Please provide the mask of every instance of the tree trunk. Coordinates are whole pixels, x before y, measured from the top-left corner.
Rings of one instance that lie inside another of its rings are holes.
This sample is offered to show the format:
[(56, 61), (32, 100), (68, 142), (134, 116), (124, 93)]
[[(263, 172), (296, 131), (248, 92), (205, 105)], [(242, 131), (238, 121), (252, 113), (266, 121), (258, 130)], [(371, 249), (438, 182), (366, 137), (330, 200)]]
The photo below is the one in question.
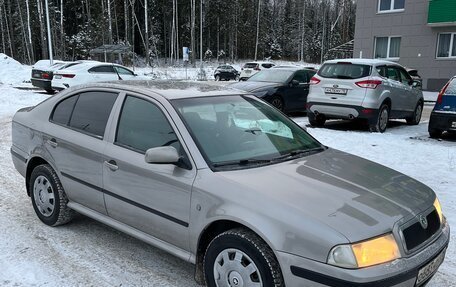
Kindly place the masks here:
[(108, 19), (108, 44), (112, 44), (113, 42), (112, 29), (112, 25), (111, 8), (111, 0), (107, 0)]
[(22, 44), (23, 42), (23, 47), (25, 48), (27, 56), (25, 57), (24, 55), (24, 59), (27, 59), (27, 63), (31, 64), (31, 57), (28, 42), (27, 38), (27, 34), (25, 30), (23, 18), (22, 11), (19, 1), (20, 0), (17, 0), (17, 4), (20, 22), (23, 39)]
[(128, 29), (129, 31), (128, 24), (128, 14), (129, 16), (128, 9), (128, 5), (127, 1), (129, 0), (124, 0), (124, 30), (125, 28), (124, 35), (124, 40), (126, 44), (128, 41)]
[(3, 6), (3, 3), (0, 3), (0, 29), (2, 40), (2, 52), (6, 54), (5, 37), (5, 33), (3, 23), (3, 14), (2, 10)]
[(191, 2), (191, 62), (193, 67), (197, 66), (196, 65), (195, 59), (196, 55), (195, 34), (195, 16), (196, 5), (195, 0), (190, 0)]
[(256, 62), (257, 60), (258, 47), (259, 35), (260, 17), (261, 5), (261, 0), (258, 0), (258, 9), (257, 24), (256, 39), (255, 50), (255, 54), (254, 58)]
[(149, 54), (149, 41), (148, 22), (148, 2), (149, 1), (145, 0), (144, 5), (145, 23), (145, 52), (146, 66), (148, 67), (150, 63)]

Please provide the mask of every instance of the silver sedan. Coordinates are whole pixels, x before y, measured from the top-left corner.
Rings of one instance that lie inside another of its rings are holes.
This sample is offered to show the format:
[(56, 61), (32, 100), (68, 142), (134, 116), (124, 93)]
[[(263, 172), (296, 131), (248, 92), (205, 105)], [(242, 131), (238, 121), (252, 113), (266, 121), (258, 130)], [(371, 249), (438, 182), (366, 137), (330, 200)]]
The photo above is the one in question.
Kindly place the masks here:
[(36, 106), (19, 110), (13, 118), (11, 154), (15, 167), (25, 179), (27, 192), (37, 215), (43, 223), (53, 226), (69, 223), (76, 211), (131, 235), (195, 264), (195, 279), (200, 283), (214, 286), (422, 286), (430, 280), (444, 259), (450, 231), (436, 195), (430, 188), (415, 180), (391, 169), (352, 155), (323, 146), (303, 129), (281, 113), (253, 95), (202, 84), (127, 81), (120, 83), (94, 84), (66, 90)]

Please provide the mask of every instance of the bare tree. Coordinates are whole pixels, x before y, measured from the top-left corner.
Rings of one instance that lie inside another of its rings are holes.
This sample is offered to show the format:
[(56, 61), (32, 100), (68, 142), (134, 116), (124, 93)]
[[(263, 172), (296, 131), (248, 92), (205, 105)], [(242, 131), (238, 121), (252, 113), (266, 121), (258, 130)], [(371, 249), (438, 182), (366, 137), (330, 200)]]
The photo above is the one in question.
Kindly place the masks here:
[(256, 36), (255, 53), (255, 57), (254, 55), (255, 61), (257, 60), (258, 48), (259, 35), (260, 21), (261, 2), (261, 1), (262, 0), (258, 0), (258, 11), (256, 32)]
[(195, 66), (196, 49), (195, 36), (195, 28), (196, 6), (195, 0), (190, 0), (191, 4), (191, 26), (190, 24), (191, 30), (191, 62), (193, 66), (194, 68)]
[(145, 22), (145, 52), (146, 66), (149, 66), (150, 61), (149, 56), (149, 41), (148, 22), (148, 1), (146, 0), (144, 0), (144, 4)]
[(5, 53), (6, 53), (5, 38), (5, 33), (3, 23), (3, 13), (2, 15), (3, 0), (0, 4), (0, 30), (2, 38), (2, 52)]

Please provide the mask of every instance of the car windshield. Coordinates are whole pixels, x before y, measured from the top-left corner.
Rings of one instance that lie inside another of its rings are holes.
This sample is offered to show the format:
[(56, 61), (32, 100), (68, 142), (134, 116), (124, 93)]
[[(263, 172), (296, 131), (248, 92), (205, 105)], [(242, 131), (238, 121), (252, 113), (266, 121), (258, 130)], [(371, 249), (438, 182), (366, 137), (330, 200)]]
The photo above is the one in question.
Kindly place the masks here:
[(248, 81), (265, 82), (286, 83), (292, 75), (293, 75), (294, 71), (286, 70), (273, 69), (271, 70), (263, 70), (254, 75), (248, 79)]
[(371, 71), (371, 66), (367, 65), (356, 64), (346, 63), (331, 63), (329, 64), (325, 64), (319, 69), (318, 74), (320, 76), (326, 78), (350, 79), (356, 79), (366, 77), (370, 75)]
[(271, 164), (319, 152), (326, 149), (305, 131), (292, 121), (274, 108), (251, 96), (219, 96), (215, 97), (204, 97), (173, 100), (172, 103), (180, 115), (209, 165), (215, 170), (251, 168), (260, 165)]

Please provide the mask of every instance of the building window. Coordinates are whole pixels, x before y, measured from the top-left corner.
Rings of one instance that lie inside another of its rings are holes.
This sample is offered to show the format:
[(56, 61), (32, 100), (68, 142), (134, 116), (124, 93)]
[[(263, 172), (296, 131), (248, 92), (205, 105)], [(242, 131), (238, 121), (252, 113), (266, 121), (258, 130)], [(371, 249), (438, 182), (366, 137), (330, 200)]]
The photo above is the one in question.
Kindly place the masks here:
[(379, 0), (378, 8), (378, 12), (380, 13), (389, 12), (396, 12), (403, 11), (405, 6), (405, 0)]
[(375, 40), (375, 58), (396, 59), (400, 58), (400, 53), (401, 37), (376, 37)]
[(438, 40), (437, 51), (437, 58), (456, 58), (456, 32), (454, 33), (443, 33), (439, 34)]

